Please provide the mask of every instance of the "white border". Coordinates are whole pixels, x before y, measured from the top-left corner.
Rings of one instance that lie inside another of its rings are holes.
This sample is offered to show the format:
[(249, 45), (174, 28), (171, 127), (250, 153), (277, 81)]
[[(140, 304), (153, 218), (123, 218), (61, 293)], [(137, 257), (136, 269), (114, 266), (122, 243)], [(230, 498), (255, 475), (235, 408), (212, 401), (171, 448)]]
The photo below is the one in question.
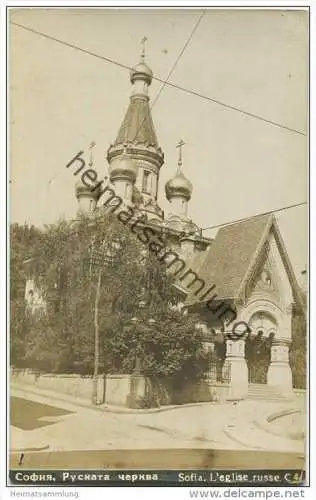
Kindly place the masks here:
[[(1, 192), (0, 197), (1, 210), (0, 223), (1, 235), (0, 248), (1, 278), (0, 282), (1, 290), (1, 316), (2, 327), (0, 337), (0, 393), (1, 397), (0, 456), (0, 498), (9, 499), (11, 495), (12, 487), (6, 488), (6, 452), (5, 448), (6, 430), (5, 414), (6, 372), (6, 308), (5, 302), (6, 290), (5, 278), (6, 274), (6, 250), (5, 246), (6, 224), (6, 173), (5, 169), (6, 159), (6, 118), (5, 114), (6, 104), (6, 84), (4, 76), (6, 72), (6, 7), (19, 7), (23, 8), (32, 7), (96, 7), (101, 8), (110, 6), (130, 8), (137, 4), (138, 8), (153, 7), (182, 8), (195, 9), (205, 7), (227, 9), (273, 9), (282, 8), (293, 9), (310, 7), (311, 18), (310, 23), (311, 28), (310, 37), (310, 69), (311, 73), (310, 82), (310, 137), (315, 139), (310, 143), (310, 193), (316, 193), (315, 154), (315, 147), (316, 129), (315, 125), (316, 109), (315, 93), (311, 92), (316, 85), (316, 60), (315, 39), (316, 29), (315, 2), (311, 0), (305, 1), (243, 1), (236, 5), (237, 1), (210, 1), (200, 0), (194, 5), (193, 1), (176, 0), (172, 2), (164, 0), (156, 1), (115, 1), (111, 2), (98, 0), (91, 2), (76, 0), (63, 1), (59, 0), (43, 1), (0, 1), (0, 51), (1, 76), (0, 81), (0, 108), (1, 112), (0, 135), (1, 180), (0, 185)], [(125, 495), (132, 499), (144, 498), (161, 499), (162, 495), (166, 497), (171, 496), (176, 499), (190, 499), (188, 489), (197, 490), (197, 488), (137, 488), (77, 488), (80, 498), (111, 498), (115, 499)], [(315, 250), (315, 219), (316, 200), (315, 195), (310, 197), (310, 306), (310, 330), (311, 334), (310, 345), (311, 358), (310, 371), (311, 402), (310, 421), (315, 422), (315, 406), (316, 392), (313, 388), (313, 381), (316, 385), (316, 367), (314, 361), (316, 350), (315, 299), (313, 291), (316, 287), (316, 277), (312, 260)], [(301, 489), (300, 497), (316, 499), (316, 481), (312, 472), (310, 480), (312, 487)], [(310, 442), (311, 453), (310, 460), (310, 471), (315, 470), (315, 433), (311, 427)], [(270, 492), (270, 498), (274, 496), (274, 491), (279, 491), (279, 498), (284, 496), (284, 488), (260, 488), (261, 491)], [(213, 491), (217, 490), (223, 493), (229, 488), (212, 488)], [(252, 488), (230, 488), (235, 490), (252, 491)], [(32, 489), (23, 487), (24, 493)], [(64, 488), (55, 488), (54, 491), (62, 490)], [(21, 491), (18, 487), (14, 491)]]

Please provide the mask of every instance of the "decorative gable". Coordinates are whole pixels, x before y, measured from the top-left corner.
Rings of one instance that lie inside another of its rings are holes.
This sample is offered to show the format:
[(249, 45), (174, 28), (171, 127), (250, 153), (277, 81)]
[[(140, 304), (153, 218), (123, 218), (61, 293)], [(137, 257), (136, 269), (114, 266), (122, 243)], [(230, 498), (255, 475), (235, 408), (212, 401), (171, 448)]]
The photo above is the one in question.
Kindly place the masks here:
[(264, 298), (272, 302), (282, 308), (293, 302), (293, 298), (292, 287), (276, 240), (273, 225), (270, 230), (254, 265), (253, 270), (245, 289), (245, 294), (246, 302), (259, 298)]

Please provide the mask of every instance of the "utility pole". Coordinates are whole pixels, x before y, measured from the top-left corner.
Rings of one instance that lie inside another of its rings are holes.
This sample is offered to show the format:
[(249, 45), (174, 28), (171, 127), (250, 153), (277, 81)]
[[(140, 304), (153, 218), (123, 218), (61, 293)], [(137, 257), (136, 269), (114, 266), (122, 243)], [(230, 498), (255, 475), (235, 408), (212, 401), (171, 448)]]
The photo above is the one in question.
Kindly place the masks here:
[(95, 299), (94, 306), (94, 364), (93, 377), (92, 400), (94, 405), (98, 405), (98, 383), (100, 359), (100, 340), (99, 317), (99, 305), (101, 294), (101, 288), (103, 272), (105, 266), (111, 266), (116, 255), (120, 247), (119, 241), (112, 241), (107, 250), (105, 248), (108, 243), (106, 239), (104, 239), (101, 248), (101, 252), (98, 252), (95, 261), (91, 263), (94, 264), (99, 268), (97, 278)]
[[(104, 255), (104, 251), (106, 240), (104, 239), (102, 243), (102, 249), (101, 254), (97, 260), (96, 263), (99, 268), (98, 271), (98, 276), (96, 286), (96, 290), (94, 306), (94, 366), (92, 384), (92, 403), (96, 406), (98, 403), (98, 378), (99, 374), (100, 354), (100, 342), (99, 319), (99, 304), (101, 293), (101, 287), (103, 271), (103, 268), (106, 264), (106, 260)], [(91, 255), (90, 266), (93, 260)]]
[(99, 373), (100, 351), (100, 345), (99, 322), (99, 304), (101, 288), (102, 274), (102, 268), (101, 266), (98, 273), (98, 277), (96, 290), (94, 310), (94, 331), (95, 333), (94, 338), (95, 342), (94, 349), (94, 365), (93, 380), (92, 401), (94, 405), (98, 405), (98, 377)]

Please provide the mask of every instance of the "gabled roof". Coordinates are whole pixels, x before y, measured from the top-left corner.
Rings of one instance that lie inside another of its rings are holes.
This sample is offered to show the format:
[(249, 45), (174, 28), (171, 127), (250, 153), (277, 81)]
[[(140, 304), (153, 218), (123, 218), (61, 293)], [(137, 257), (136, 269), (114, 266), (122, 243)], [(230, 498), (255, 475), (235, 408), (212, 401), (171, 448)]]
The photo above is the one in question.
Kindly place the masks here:
[(207, 283), (216, 284), (216, 291), (220, 298), (234, 298), (248, 269), (251, 259), (255, 252), (269, 220), (270, 216), (265, 216), (250, 219), (221, 228), (218, 232), (198, 273)]
[[(220, 229), (208, 250), (202, 263), (194, 268), (194, 262), (192, 268), (205, 283), (209, 286), (216, 285), (214, 290), (217, 294), (219, 299), (235, 299), (239, 297), (252, 272), (269, 234), (273, 229), (277, 245), (296, 299), (302, 306), (302, 300), (298, 285), (291, 265), (280, 233), (273, 215), (265, 215), (251, 218), (244, 221), (229, 225)], [(187, 299), (187, 303), (190, 304), (199, 300), (195, 295), (190, 294)]]
[(142, 144), (148, 146), (158, 147), (158, 143), (151, 114), (148, 100), (140, 98), (133, 97), (130, 102), (129, 106), (122, 124), (119, 130), (118, 135), (114, 144), (115, 146), (126, 143)]

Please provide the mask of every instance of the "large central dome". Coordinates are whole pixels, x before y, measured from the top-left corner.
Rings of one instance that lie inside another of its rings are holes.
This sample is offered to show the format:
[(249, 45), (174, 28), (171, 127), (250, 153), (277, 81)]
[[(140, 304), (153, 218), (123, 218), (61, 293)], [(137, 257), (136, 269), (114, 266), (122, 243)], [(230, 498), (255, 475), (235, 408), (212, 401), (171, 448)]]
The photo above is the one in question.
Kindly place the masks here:
[(153, 73), (151, 69), (144, 60), (144, 54), (141, 54), (141, 60), (130, 70), (130, 79), (133, 87), (128, 108), (113, 145), (109, 148), (107, 157), (109, 162), (115, 157), (122, 154), (124, 144), (128, 144), (129, 148), (133, 147), (134, 152), (142, 158), (149, 156), (158, 168), (162, 166), (164, 159), (163, 152), (159, 146), (151, 113), (148, 92), (148, 88), (153, 80)]
[(130, 73), (130, 78), (132, 83), (133, 83), (137, 80), (142, 80), (146, 82), (148, 86), (149, 85), (151, 84), (153, 76), (153, 72), (152, 71), (146, 63), (142, 60), (142, 61), (135, 65), (132, 69)]

